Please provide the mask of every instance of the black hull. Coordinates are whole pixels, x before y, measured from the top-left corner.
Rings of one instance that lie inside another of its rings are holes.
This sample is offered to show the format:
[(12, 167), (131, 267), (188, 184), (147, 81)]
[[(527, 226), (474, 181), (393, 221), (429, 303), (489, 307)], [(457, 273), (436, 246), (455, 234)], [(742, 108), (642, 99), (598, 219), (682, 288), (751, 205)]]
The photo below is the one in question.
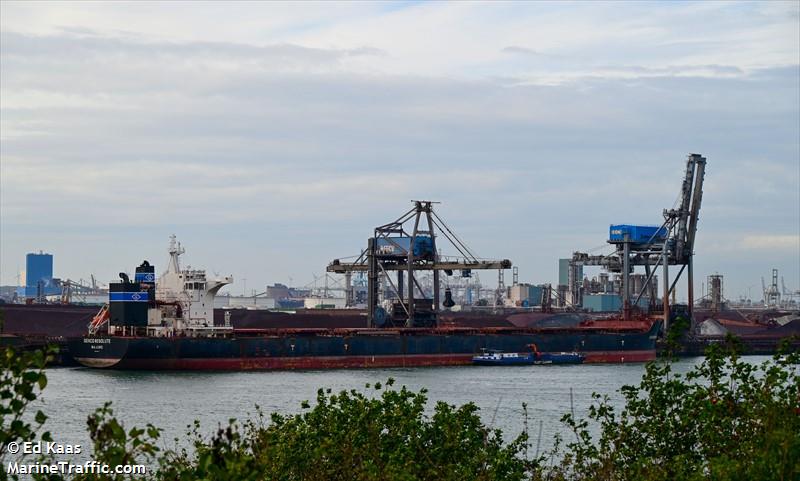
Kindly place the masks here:
[(641, 362), (655, 359), (655, 342), (661, 322), (655, 322), (649, 331), (629, 332), (614, 332), (580, 329), (555, 332), (521, 330), (507, 332), (473, 330), (468, 332), (438, 331), (419, 332), (399, 330), (388, 332), (365, 331), (326, 335), (299, 335), (245, 336), (226, 338), (195, 338), (101, 337), (72, 339), (69, 343), (70, 353), (83, 365), (96, 368), (174, 370), (322, 369), (327, 368), (413, 366), (470, 364), (473, 357), (485, 348), (509, 352), (524, 352), (533, 343), (542, 352), (580, 352), (586, 356), (586, 362)]

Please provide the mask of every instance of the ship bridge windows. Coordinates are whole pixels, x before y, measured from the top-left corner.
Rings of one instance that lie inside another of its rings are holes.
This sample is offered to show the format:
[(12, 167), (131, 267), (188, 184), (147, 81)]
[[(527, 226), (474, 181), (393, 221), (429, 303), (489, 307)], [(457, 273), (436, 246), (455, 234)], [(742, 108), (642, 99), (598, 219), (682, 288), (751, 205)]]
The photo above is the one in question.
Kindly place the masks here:
[(185, 290), (205, 290), (205, 283), (201, 282), (189, 282), (185, 283)]

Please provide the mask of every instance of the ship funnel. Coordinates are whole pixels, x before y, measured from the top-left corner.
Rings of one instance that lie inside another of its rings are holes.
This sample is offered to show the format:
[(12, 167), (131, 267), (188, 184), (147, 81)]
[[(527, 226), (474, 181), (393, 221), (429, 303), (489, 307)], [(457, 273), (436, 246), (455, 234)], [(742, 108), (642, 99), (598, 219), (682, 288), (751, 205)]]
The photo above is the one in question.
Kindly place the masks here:
[(135, 277), (134, 282), (146, 284), (151, 286), (155, 286), (155, 267), (148, 262), (150, 261), (144, 260), (141, 265), (136, 268), (135, 273)]
[(125, 283), (129, 283), (129, 276), (125, 273), (120, 271), (119, 276), (122, 280)]

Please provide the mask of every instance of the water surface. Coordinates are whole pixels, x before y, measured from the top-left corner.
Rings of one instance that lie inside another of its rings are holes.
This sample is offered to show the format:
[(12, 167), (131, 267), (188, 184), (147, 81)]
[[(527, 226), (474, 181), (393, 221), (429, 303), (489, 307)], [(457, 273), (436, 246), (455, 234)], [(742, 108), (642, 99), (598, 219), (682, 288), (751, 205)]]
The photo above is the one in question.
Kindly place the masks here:
[[(573, 409), (578, 416), (586, 416), (593, 392), (609, 395), (618, 406), (622, 402), (617, 390), (624, 384), (638, 384), (644, 371), (644, 364), (586, 364), (558, 366), (482, 367), (478, 366), (297, 371), (237, 372), (145, 372), (94, 370), (86, 368), (54, 368), (47, 371), (49, 382), (40, 405), (50, 417), (46, 426), (57, 442), (90, 445), (86, 425), (87, 415), (110, 400), (116, 415), (126, 428), (152, 423), (164, 429), (163, 440), (165, 446), (174, 447), (174, 438), (185, 444), (186, 427), (196, 419), (201, 422), (201, 431), (209, 434), (230, 418), (245, 419), (254, 416), (254, 406), (259, 405), (264, 412), (292, 413), (301, 411), (300, 404), (303, 400), (315, 400), (317, 388), (348, 389), (363, 389), (366, 383), (384, 382), (390, 377), (396, 379), (395, 387), (404, 385), (415, 391), (424, 388), (428, 390), (429, 409), (439, 400), (458, 405), (473, 401), (480, 409), (484, 422), (503, 430), (507, 440), (520, 433), (523, 427), (522, 403), (528, 403), (529, 427), (535, 445), (541, 420), (542, 430), (541, 445), (543, 450), (550, 447), (555, 433), (569, 434), (558, 420)], [(700, 357), (679, 360), (673, 369), (683, 373), (699, 362)], [(753, 356), (746, 359), (752, 363), (767, 360), (767, 356)]]

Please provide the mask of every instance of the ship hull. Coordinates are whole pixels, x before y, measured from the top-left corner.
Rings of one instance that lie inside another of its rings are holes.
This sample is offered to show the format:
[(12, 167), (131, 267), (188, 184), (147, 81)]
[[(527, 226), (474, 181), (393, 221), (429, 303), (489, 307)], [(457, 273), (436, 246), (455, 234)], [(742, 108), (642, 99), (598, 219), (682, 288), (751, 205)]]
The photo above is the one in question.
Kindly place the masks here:
[(69, 348), (76, 361), (87, 367), (142, 370), (266, 370), (434, 366), (471, 365), (473, 357), (484, 349), (518, 353), (534, 343), (541, 351), (562, 352), (578, 351), (583, 354), (587, 363), (645, 362), (656, 358), (655, 342), (660, 323), (656, 322), (648, 331), (630, 332), (602, 332), (577, 330), (562, 332), (483, 332), (479, 330), (468, 332), (433, 332), (423, 333), (398, 331), (320, 335), (275, 335), (210, 338), (89, 337), (70, 340)]

